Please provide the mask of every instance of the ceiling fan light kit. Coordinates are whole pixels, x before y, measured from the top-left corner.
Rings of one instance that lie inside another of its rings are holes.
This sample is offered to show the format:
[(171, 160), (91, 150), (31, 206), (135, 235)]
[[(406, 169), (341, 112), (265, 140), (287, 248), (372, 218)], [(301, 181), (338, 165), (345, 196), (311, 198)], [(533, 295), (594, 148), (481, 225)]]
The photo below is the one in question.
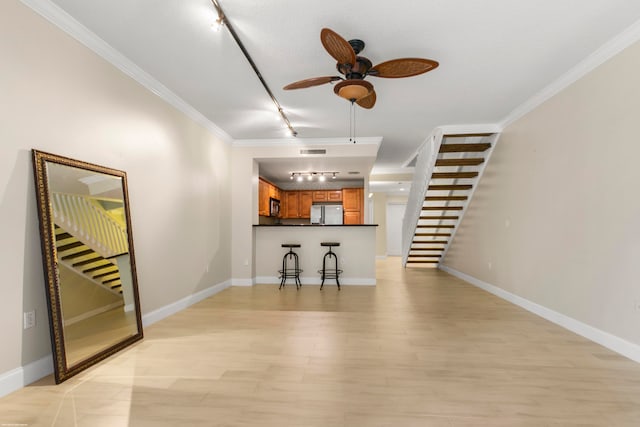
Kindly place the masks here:
[(421, 58), (404, 58), (387, 61), (374, 66), (369, 59), (358, 55), (365, 48), (365, 43), (360, 39), (346, 40), (329, 28), (323, 28), (320, 35), (321, 43), (329, 54), (337, 61), (336, 68), (342, 76), (328, 76), (311, 78), (295, 82), (285, 86), (283, 90), (301, 89), (339, 81), (334, 88), (334, 93), (352, 103), (356, 103), (363, 108), (370, 109), (376, 104), (376, 94), (372, 84), (364, 80), (368, 75), (383, 78), (401, 78), (414, 76), (428, 72), (438, 67), (438, 62), (433, 60)]
[(345, 80), (340, 82), (334, 86), (334, 92), (339, 96), (353, 102), (357, 101), (369, 95), (373, 90), (373, 85), (367, 81), (361, 80)]

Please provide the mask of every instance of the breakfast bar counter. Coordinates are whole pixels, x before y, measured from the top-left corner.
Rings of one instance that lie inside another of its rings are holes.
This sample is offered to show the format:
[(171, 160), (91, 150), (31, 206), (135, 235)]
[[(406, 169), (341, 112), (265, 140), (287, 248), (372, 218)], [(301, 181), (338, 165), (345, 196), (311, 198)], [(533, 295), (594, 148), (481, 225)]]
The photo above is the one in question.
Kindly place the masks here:
[[(299, 276), (303, 285), (319, 285), (321, 281), (319, 271), (322, 267), (322, 260), (328, 248), (320, 246), (322, 242), (339, 242), (340, 246), (332, 250), (338, 255), (339, 267), (343, 272), (340, 276), (340, 285), (376, 285), (375, 268), (376, 224), (340, 225), (319, 225), (299, 224), (293, 225), (281, 224), (253, 225), (255, 247), (255, 275), (257, 284), (279, 284), (278, 271), (282, 266), (282, 257), (289, 250), (280, 246), (286, 243), (293, 243), (302, 245), (295, 250), (299, 257), (300, 267), (303, 271)], [(325, 289), (332, 286), (336, 281), (330, 280), (325, 283)]]

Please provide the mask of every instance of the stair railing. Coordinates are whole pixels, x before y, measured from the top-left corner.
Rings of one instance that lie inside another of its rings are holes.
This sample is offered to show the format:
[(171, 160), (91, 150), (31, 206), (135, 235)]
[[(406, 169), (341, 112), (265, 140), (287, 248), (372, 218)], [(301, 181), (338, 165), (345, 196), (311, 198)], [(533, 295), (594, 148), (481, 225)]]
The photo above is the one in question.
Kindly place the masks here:
[(435, 165), (443, 137), (443, 133), (441, 129), (437, 128), (433, 132), (425, 141), (418, 151), (416, 165), (414, 169), (413, 181), (410, 190), (403, 221), (402, 236), (402, 265), (406, 266), (409, 255), (422, 210), (424, 200)]
[(52, 203), (55, 222), (71, 233), (79, 240), (105, 258), (107, 258), (128, 252), (128, 242), (126, 229), (110, 216), (101, 208), (95, 205), (90, 198), (78, 195), (53, 192)]

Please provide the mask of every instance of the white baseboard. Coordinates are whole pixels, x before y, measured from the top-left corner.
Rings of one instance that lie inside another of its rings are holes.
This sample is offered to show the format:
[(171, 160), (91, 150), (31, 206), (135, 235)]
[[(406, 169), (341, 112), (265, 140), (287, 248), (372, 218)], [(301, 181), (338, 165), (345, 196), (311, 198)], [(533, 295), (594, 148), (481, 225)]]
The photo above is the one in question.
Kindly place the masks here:
[(255, 284), (253, 279), (232, 279), (231, 284), (232, 282), (232, 286), (252, 286)]
[(170, 304), (143, 315), (142, 318), (143, 326), (148, 326), (185, 309), (192, 305), (205, 299), (231, 286), (231, 280), (226, 281), (215, 285), (191, 295), (190, 295)]
[(0, 397), (7, 395), (27, 385), (53, 373), (53, 362), (51, 354), (26, 365), (12, 370), (2, 374), (0, 374)]
[[(66, 320), (63, 322), (64, 326), (68, 326), (78, 322), (89, 318), (108, 311), (119, 307), (123, 306), (122, 300), (118, 302), (113, 303), (90, 311)], [(128, 311), (131, 311), (133, 310), (133, 305), (131, 305), (132, 309)], [(125, 311), (127, 311), (126, 308), (125, 306)]]
[[(53, 362), (52, 355), (47, 355), (44, 358), (4, 373), (0, 373), (0, 397), (4, 396), (46, 376), (53, 373)], [(186, 297), (180, 300), (146, 314), (142, 316), (143, 326), (148, 326), (182, 310), (229, 287), (232, 281), (228, 280)]]
[(387, 255), (377, 255), (376, 258), (378, 260), (383, 260), (387, 259)]
[(607, 348), (632, 360), (640, 363), (640, 345), (632, 343), (609, 333), (596, 328), (570, 317), (516, 295), (494, 285), (485, 282), (447, 266), (441, 265), (440, 269), (467, 282), (499, 297), (558, 325)]
[[(340, 278), (340, 284), (350, 286), (376, 286), (376, 279), (366, 278), (368, 279), (360, 278)], [(255, 278), (255, 283), (260, 284), (280, 284), (281, 279), (276, 276), (259, 276)], [(320, 277), (301, 277), (300, 281), (302, 285), (320, 285), (321, 281)], [(327, 279), (324, 285), (335, 285), (335, 279)], [(294, 284), (293, 279), (288, 279), (286, 284)]]

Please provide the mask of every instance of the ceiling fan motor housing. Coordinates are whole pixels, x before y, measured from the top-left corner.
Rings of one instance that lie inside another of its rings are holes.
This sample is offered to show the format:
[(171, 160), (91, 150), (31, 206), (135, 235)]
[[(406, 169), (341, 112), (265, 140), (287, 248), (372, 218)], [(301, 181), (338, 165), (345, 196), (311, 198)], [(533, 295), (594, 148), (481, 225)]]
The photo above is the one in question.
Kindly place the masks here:
[(339, 72), (344, 75), (348, 79), (362, 79), (366, 76), (368, 72), (372, 67), (372, 63), (369, 59), (365, 57), (357, 56), (355, 64), (342, 64), (338, 63), (336, 67)]

